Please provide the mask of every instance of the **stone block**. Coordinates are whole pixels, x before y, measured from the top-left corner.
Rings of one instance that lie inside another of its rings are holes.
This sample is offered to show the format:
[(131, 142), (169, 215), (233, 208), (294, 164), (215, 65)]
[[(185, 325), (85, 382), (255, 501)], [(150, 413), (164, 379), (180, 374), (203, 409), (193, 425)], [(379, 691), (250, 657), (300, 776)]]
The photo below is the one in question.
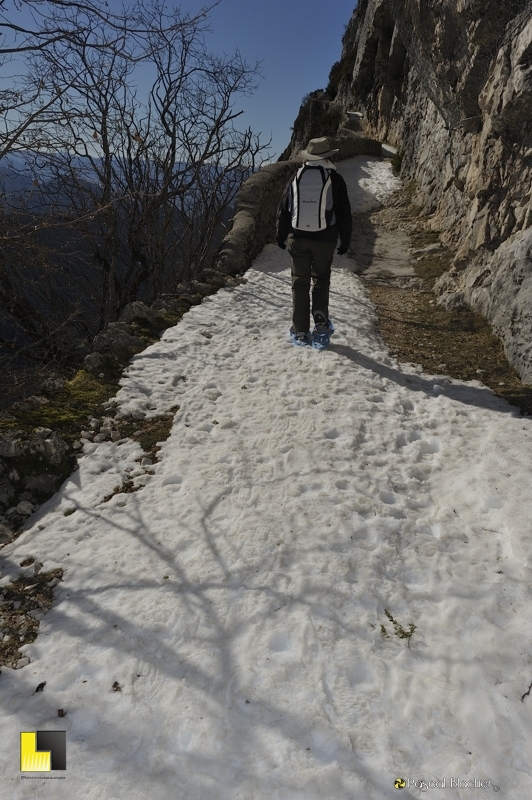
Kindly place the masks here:
[(119, 321), (127, 324), (136, 323), (159, 330), (163, 329), (167, 324), (164, 319), (158, 312), (138, 300), (127, 305), (120, 316)]
[(120, 360), (128, 360), (134, 354), (145, 348), (147, 343), (146, 339), (132, 334), (130, 329), (126, 323), (122, 322), (111, 323), (94, 338), (93, 349), (96, 353), (113, 355)]

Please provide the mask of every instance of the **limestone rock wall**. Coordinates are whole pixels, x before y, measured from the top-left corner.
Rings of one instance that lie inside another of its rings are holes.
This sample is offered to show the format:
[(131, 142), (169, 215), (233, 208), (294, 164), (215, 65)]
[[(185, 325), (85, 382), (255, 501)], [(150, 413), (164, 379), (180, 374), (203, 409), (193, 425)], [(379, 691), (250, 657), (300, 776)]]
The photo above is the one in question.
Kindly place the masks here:
[(360, 3), (355, 15), (359, 20), (343, 43), (343, 59), (355, 53), (353, 72), (341, 79), (335, 101), (343, 107), (360, 109), (366, 117), (368, 133), (380, 139), (386, 139), (404, 151), (402, 177), (415, 179), (419, 186), (418, 199), (426, 213), (436, 213), (435, 224), (446, 232), (447, 243), (457, 245), (460, 260), (483, 245), (493, 248), (530, 223), (530, 184), (532, 161), (532, 22), (526, 0), (512, 0), (504, 4), (490, 0), (400, 0), (369, 0)]
[[(367, 136), (394, 144), (403, 153), (401, 178), (418, 182), (416, 201), (425, 214), (433, 214), (433, 228), (442, 231), (442, 240), (455, 250), (454, 277), (438, 284), (440, 291), (467, 302), (487, 316), (502, 339), (507, 353), (525, 380), (532, 380), (531, 352), (523, 344), (532, 338), (528, 293), (520, 292), (517, 313), (513, 286), (527, 282), (530, 260), (516, 243), (528, 241), (532, 217), (531, 185), (532, 171), (532, 3), (528, 0), (381, 0), (360, 0), (344, 36), (341, 63), (353, 68), (334, 70), (341, 77), (327, 88), (337, 108), (360, 111), (365, 117)], [(486, 273), (482, 294), (471, 290), (480, 266), (499, 277), (491, 282)], [(498, 297), (502, 284), (508, 288)], [(504, 245), (512, 237), (513, 244)]]
[(435, 288), (440, 295), (440, 303), (450, 309), (465, 301), (490, 320), (494, 330), (504, 343), (509, 360), (515, 365), (525, 383), (532, 384), (532, 254), (532, 226), (512, 235), (493, 252), (480, 247), (464, 271), (451, 271), (437, 280)]

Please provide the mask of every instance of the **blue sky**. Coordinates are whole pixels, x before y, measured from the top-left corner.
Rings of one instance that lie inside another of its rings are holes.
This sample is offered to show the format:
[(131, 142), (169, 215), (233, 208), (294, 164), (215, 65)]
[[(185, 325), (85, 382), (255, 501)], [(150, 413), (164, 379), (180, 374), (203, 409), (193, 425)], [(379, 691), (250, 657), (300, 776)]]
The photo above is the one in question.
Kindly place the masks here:
[[(331, 66), (340, 58), (342, 35), (358, 0), (336, 0), (332, 3), (315, 0), (222, 0), (209, 14), (210, 33), (206, 33), (206, 44), (211, 52), (233, 54), (236, 47), (248, 62), (262, 61), (261, 69), (264, 76), (253, 96), (238, 98), (234, 108), (245, 112), (234, 123), (241, 129), (249, 127), (265, 141), (272, 137), (270, 149), (271, 160), (276, 160), (289, 143), (292, 127), (304, 95), (313, 90), (326, 87)], [(31, 25), (28, 7), (23, 5), (15, 11), (13, 0), (8, 0), (5, 6), (6, 16), (13, 22)], [(182, 11), (194, 14), (215, 0), (183, 0), (175, 3)], [(107, 0), (110, 10), (118, 10), (122, 5), (122, 0)], [(138, 82), (142, 88), (142, 76), (137, 76)], [(168, 7), (174, 4), (168, 0)]]
[[(278, 158), (289, 142), (291, 133), (290, 129), (297, 115), (302, 98), (310, 91), (326, 87), (330, 68), (340, 58), (342, 35), (356, 5), (356, 0), (335, 0), (331, 3), (315, 0), (222, 0), (221, 4), (213, 10), (210, 16), (211, 33), (206, 38), (211, 50), (232, 53), (236, 47), (248, 61), (262, 60), (262, 70), (265, 77), (252, 97), (241, 99), (235, 108), (246, 111), (237, 123), (250, 127), (256, 132), (262, 132), (266, 141), (272, 135), (272, 160)], [(206, 3), (185, 0), (180, 5), (183, 10), (197, 11)]]

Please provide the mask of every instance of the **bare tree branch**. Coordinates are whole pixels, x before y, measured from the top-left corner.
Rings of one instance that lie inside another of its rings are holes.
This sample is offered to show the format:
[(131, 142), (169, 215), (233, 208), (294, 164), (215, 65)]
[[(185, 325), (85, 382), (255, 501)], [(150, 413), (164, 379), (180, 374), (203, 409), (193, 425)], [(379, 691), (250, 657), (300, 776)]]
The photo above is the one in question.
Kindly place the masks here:
[[(164, 0), (138, 0), (131, 18), (94, 13), (90, 30), (83, 19), (63, 37), (56, 34), (63, 30), (49, 14), (46, 44), (25, 55), (29, 70), (25, 79), (0, 96), (0, 163), (8, 165), (18, 152), (17, 171), (26, 183), (0, 198), (0, 312), (15, 332), (10, 335), (0, 332), (0, 347), (9, 345), (21, 360), (38, 361), (47, 347), (55, 359), (79, 359), (80, 347), (109, 321), (116, 319), (126, 304), (138, 298), (148, 302), (201, 275), (227, 229), (236, 192), (242, 182), (255, 170), (266, 147), (249, 129), (238, 131), (234, 125), (244, 112), (235, 107), (238, 99), (252, 93), (260, 76), (260, 61), (249, 65), (240, 54), (218, 56), (207, 51), (204, 38), (206, 9), (192, 18), (166, 6)], [(53, 7), (55, 15), (70, 8), (67, 28), (81, 14), (93, 9), (92, 3), (34, 2), (33, 6)], [(143, 96), (136, 85), (136, 65), (141, 58), (149, 68), (153, 84)]]

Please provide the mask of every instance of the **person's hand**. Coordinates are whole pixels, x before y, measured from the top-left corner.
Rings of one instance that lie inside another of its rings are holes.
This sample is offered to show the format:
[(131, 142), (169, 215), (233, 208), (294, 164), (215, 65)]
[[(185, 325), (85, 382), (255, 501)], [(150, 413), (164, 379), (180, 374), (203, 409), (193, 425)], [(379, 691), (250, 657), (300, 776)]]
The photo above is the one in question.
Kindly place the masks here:
[(286, 247), (285, 243), (283, 242), (278, 241), (277, 243), (280, 248), (284, 250)]
[(338, 255), (342, 255), (348, 252), (348, 247), (340, 246), (339, 248), (338, 246), (337, 253)]

